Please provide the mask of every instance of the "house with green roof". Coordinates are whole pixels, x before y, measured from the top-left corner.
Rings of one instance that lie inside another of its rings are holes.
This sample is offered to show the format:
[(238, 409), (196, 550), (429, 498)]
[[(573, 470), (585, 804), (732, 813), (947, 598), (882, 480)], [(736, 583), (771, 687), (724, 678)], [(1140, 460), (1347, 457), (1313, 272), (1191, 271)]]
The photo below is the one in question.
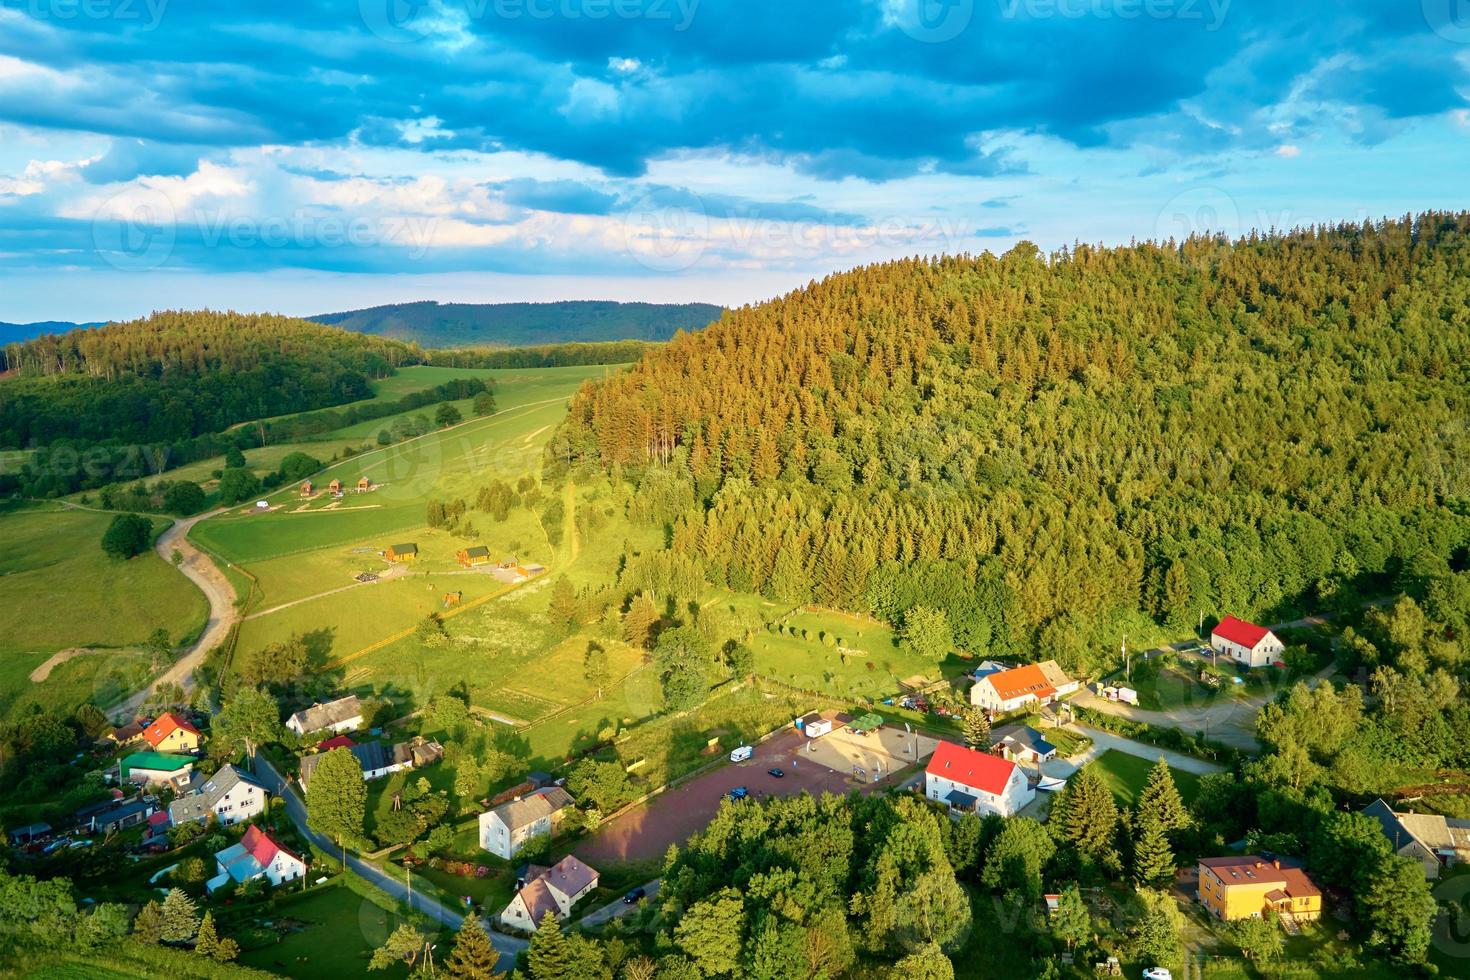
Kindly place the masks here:
[(180, 790), (192, 780), (195, 758), (188, 756), (144, 751), (133, 753), (123, 758), (119, 764), (119, 782), (141, 785), (168, 785)]

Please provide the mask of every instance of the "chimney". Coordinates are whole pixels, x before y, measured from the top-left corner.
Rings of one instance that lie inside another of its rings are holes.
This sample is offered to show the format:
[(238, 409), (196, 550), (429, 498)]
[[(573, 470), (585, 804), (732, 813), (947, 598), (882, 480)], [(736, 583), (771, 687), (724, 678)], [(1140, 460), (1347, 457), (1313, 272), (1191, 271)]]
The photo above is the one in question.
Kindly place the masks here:
[(1280, 870), (1281, 866), (1279, 859), (1272, 861), (1272, 864), (1275, 869)]

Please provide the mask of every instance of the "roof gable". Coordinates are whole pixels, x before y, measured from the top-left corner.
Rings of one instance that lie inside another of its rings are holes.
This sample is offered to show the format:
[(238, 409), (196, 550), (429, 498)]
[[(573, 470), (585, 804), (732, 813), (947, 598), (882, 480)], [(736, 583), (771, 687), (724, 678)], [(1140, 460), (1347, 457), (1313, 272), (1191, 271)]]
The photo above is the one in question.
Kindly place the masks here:
[(926, 768), (926, 773), (977, 789), (995, 797), (1003, 794), (1016, 768), (1015, 764), (1000, 757), (976, 751), (953, 743), (940, 741)]
[(1268, 629), (1227, 615), (1213, 630), (1211, 634), (1225, 640), (1248, 648), (1253, 649), (1271, 633)]
[(991, 685), (1001, 700), (1007, 701), (1028, 695), (1047, 696), (1056, 691), (1039, 665), (1029, 664), (988, 675), (979, 682)]
[(155, 748), (176, 731), (181, 730), (191, 733), (197, 738), (201, 735), (199, 730), (192, 725), (170, 712), (164, 714), (143, 730), (143, 737)]

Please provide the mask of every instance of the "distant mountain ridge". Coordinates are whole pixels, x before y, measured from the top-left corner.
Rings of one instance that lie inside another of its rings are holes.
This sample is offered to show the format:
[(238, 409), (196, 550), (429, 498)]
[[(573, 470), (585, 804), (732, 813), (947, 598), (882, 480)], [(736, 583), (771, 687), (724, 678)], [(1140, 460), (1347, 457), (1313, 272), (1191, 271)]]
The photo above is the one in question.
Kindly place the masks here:
[(48, 333), (60, 334), (83, 328), (89, 328), (103, 325), (103, 322), (77, 323), (61, 321), (40, 321), (31, 323), (14, 323), (0, 322), (0, 345), (28, 340)]
[(672, 304), (602, 301), (568, 301), (541, 303), (468, 304), (425, 301), (376, 307), (355, 311), (310, 316), (305, 319), (362, 333), (418, 343), (423, 347), (520, 346), (573, 342), (596, 342), (631, 339), (662, 341), (670, 339), (676, 331), (702, 328), (723, 315), (723, 307), (702, 303)]

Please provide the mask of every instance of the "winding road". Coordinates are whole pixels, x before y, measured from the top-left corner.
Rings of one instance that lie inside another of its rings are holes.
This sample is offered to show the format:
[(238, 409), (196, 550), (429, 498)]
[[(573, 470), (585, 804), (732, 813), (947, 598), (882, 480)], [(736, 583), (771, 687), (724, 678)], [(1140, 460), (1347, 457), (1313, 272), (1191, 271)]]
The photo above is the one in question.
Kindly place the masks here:
[(233, 586), (211, 558), (188, 540), (188, 533), (198, 522), (225, 512), (228, 508), (219, 509), (176, 521), (157, 538), (154, 548), (164, 561), (172, 564), (172, 554), (177, 549), (183, 559), (176, 567), (204, 593), (209, 604), (209, 616), (202, 634), (167, 670), (147, 686), (111, 709), (114, 719), (124, 723), (133, 719), (155, 689), (164, 684), (178, 683), (187, 694), (194, 686), (193, 673), (210, 650), (224, 643), (239, 614), (235, 604), (236, 596)]

